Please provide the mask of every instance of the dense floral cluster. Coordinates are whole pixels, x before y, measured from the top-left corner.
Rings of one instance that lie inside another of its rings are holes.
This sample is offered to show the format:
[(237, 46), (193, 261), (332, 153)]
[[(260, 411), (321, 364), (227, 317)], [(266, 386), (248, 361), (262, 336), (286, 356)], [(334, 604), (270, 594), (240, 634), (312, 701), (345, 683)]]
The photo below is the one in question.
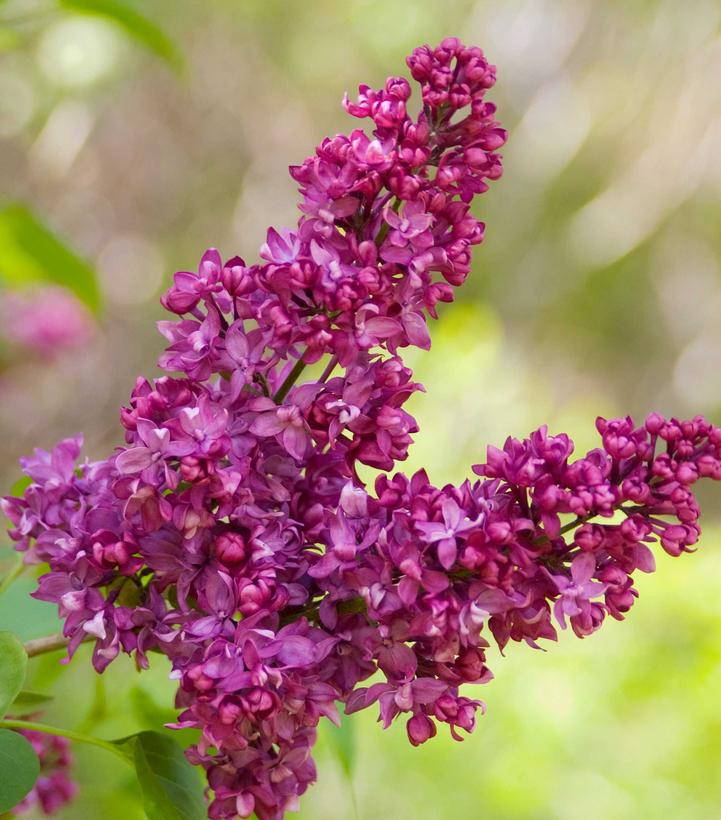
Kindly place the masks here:
[[(207, 251), (197, 272), (178, 272), (162, 303), (180, 319), (160, 323), (169, 344), (159, 363), (173, 375), (138, 382), (121, 416), (127, 443), (105, 461), (76, 465), (82, 441), (77, 437), (23, 461), (31, 482), (23, 497), (3, 500), (18, 545), (30, 561), (50, 564), (35, 595), (58, 604), (72, 652), (87, 638), (95, 639), (94, 664), (100, 672), (123, 650), (145, 668), (151, 650), (167, 655), (178, 683), (179, 726), (202, 730), (188, 757), (207, 770), (211, 818), (247, 817), (274, 820), (293, 808), (316, 774), (311, 752), (319, 720), (378, 703), (384, 727), (403, 714), (411, 743), (424, 743), (445, 722), (456, 739), (473, 728), (480, 701), (461, 693), (461, 684), (488, 682), (487, 637), (499, 643), (556, 638), (555, 622), (583, 637), (599, 627), (607, 614), (620, 619), (634, 602), (633, 571), (654, 569), (649, 543), (657, 540), (672, 556), (688, 550), (698, 537), (698, 509), (690, 488), (699, 477), (721, 478), (721, 431), (700, 419), (682, 423), (652, 415), (638, 428), (629, 419), (597, 422), (603, 446), (574, 461), (568, 436), (550, 436), (543, 427), (525, 441), (509, 440), (474, 469), (481, 479), (436, 489), (424, 473), (387, 475), (406, 456), (416, 424), (403, 405), (420, 388), (397, 353), (406, 345), (429, 346), (426, 320), (468, 274), (471, 246), (483, 240), (483, 225), (469, 213), (469, 201), (501, 173), (497, 150), (506, 138), (483, 95), (494, 82), (494, 70), (479, 51), (448, 38), (438, 48), (420, 47), (407, 61), (422, 94), (417, 117), (407, 111), (412, 89), (404, 78), (391, 78), (380, 91), (361, 86), (358, 102), (345, 102), (352, 116), (371, 118), (375, 130), (326, 139), (292, 174), (301, 186), (303, 215), (295, 231), (269, 231), (257, 266)], [(370, 492), (357, 474), (360, 464), (382, 471)]]
[(13, 814), (22, 814), (31, 810), (38, 810), (45, 815), (52, 815), (72, 800), (76, 793), (78, 787), (70, 778), (69, 774), (72, 763), (69, 741), (65, 738), (34, 731), (22, 729), (17, 731), (29, 741), (40, 763), (40, 774), (33, 788), (19, 805), (13, 808)]

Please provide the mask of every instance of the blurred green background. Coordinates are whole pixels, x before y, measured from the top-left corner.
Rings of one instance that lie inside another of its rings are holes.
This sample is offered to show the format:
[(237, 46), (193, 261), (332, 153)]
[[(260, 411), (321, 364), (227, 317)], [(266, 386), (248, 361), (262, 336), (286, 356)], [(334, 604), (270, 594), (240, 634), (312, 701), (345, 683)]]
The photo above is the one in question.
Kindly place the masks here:
[[(462, 480), (487, 445), (546, 423), (575, 435), (579, 450), (594, 446), (595, 415), (705, 412), (718, 421), (721, 404), (721, 230), (721, 3), (717, 0), (495, 0), (308, 0), (150, 0), (0, 1), (0, 208), (18, 202), (35, 214), (30, 223), (0, 215), (0, 283), (19, 285), (32, 278), (68, 285), (90, 306), (101, 303), (93, 342), (50, 359), (0, 349), (0, 488), (7, 491), (18, 478), (17, 456), (83, 429), (89, 455), (103, 455), (120, 439), (117, 412), (138, 374), (152, 375), (163, 342), (154, 330), (159, 294), (177, 267), (193, 269), (207, 245), (253, 260), (267, 225), (294, 225), (296, 194), (285, 167), (301, 160), (325, 135), (352, 128), (339, 103), (343, 92), (405, 70), (403, 58), (415, 45), (453, 34), (484, 48), (500, 74), (493, 98), (511, 135), (505, 154), (505, 176), (476, 206), (489, 228), (469, 282), (432, 328), (433, 351), (407, 355), (426, 391), (412, 406), (421, 426), (409, 467), (428, 466), (433, 481)], [(496, 677), (481, 694), (490, 708), (473, 736), (460, 745), (443, 736), (413, 750), (401, 725), (383, 733), (370, 712), (353, 717), (355, 750), (349, 777), (337, 757), (336, 736), (324, 731), (318, 750), (319, 782), (305, 797), (300, 817), (308, 820), (497, 818), (501, 820), (617, 820), (670, 817), (697, 820), (721, 817), (721, 722), (716, 701), (721, 682), (721, 533), (717, 487), (705, 490), (707, 528), (698, 555), (675, 560), (661, 556), (656, 576), (640, 578), (641, 599), (625, 623), (612, 622), (585, 642), (566, 635), (547, 654), (512, 645), (506, 658), (491, 654)], [(56, 656), (33, 661), (33, 688), (58, 692), (46, 720), (115, 737), (171, 719), (172, 686), (161, 663), (140, 677), (127, 661), (117, 661), (99, 685), (83, 649), (63, 676)], [(76, 749), (81, 795), (62, 820), (141, 819), (132, 776), (96, 750)], [(57, 629), (51, 607), (29, 600), (30, 578), (0, 598), (0, 626), (30, 639)], [(39, 230), (62, 238), (72, 252), (38, 241)]]

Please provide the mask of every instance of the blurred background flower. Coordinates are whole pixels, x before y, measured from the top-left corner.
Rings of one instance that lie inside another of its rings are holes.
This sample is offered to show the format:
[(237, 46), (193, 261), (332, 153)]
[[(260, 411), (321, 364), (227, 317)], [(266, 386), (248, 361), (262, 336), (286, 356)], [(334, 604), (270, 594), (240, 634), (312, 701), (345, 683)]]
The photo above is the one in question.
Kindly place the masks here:
[(26, 355), (30, 352), (49, 359), (66, 350), (79, 347), (91, 341), (93, 330), (92, 320), (86, 308), (69, 291), (56, 287), (47, 287), (39, 290), (11, 291), (0, 296), (0, 320), (6, 342), (22, 349), (17, 353)]
[[(433, 482), (459, 481), (490, 444), (545, 423), (574, 435), (580, 450), (595, 445), (595, 415), (705, 412), (717, 423), (721, 400), (720, 358), (721, 258), (721, 6), (717, 0), (646, 0), (618, 5), (596, 0), (415, 0), (312, 0), (215, 0), (202, 4), (178, 0), (0, 0), (0, 274), (3, 350), (0, 365), (0, 488), (9, 489), (18, 477), (17, 456), (83, 429), (90, 455), (103, 455), (120, 439), (117, 413), (138, 374), (152, 375), (163, 344), (153, 325), (162, 314), (157, 298), (175, 268), (190, 268), (209, 244), (254, 260), (268, 225), (294, 225), (296, 193), (285, 167), (302, 159), (323, 136), (350, 128), (339, 98), (362, 82), (378, 85), (416, 44), (452, 34), (484, 48), (499, 70), (493, 97), (509, 133), (504, 178), (478, 206), (488, 228), (470, 280), (432, 328), (433, 350), (406, 356), (428, 392), (415, 397), (411, 409), (421, 425), (408, 467), (429, 466)], [(462, 747), (443, 736), (413, 750), (401, 726), (382, 734), (369, 713), (354, 717), (354, 738), (326, 731), (319, 750), (320, 784), (306, 795), (300, 817), (334, 820), (391, 816), (428, 820), (471, 817), (578, 820), (674, 816), (684, 820), (716, 818), (721, 794), (721, 726), (714, 697), (721, 679), (721, 611), (715, 606), (721, 570), (721, 534), (714, 522), (721, 505), (710, 490), (700, 554), (674, 562), (660, 558), (658, 574), (640, 580), (641, 599), (626, 624), (611, 623), (586, 642), (564, 639), (547, 654), (514, 646), (483, 693), (490, 712)], [(98, 682), (81, 654), (61, 680), (56, 657), (34, 661), (34, 686), (59, 692), (47, 719), (116, 736), (173, 719), (164, 667), (139, 680), (130, 666), (119, 664)], [(117, 771), (113, 761), (77, 748), (78, 799), (59, 816), (70, 820), (142, 818), (130, 774)], [(32, 639), (56, 628), (52, 608), (27, 598), (31, 580), (21, 581), (0, 599), (0, 626)], [(58, 356), (56, 328), (71, 329), (75, 345)], [(33, 348), (33, 355), (5, 355), (6, 346)], [(51, 311), (33, 336), (39, 305)]]

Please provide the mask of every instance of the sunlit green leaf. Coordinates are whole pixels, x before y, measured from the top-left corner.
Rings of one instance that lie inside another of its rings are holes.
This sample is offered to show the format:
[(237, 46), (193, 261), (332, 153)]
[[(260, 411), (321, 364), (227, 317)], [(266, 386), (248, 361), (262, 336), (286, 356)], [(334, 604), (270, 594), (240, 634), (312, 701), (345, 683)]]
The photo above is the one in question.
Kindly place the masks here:
[(27, 656), (22, 644), (14, 634), (7, 632), (0, 632), (0, 717), (4, 716), (23, 686), (27, 667)]
[(143, 796), (143, 804), (148, 820), (206, 820), (207, 810), (203, 796), (203, 787), (198, 773), (185, 757), (182, 750), (174, 740), (158, 732), (145, 731), (116, 742), (133, 760)]
[(21, 476), (12, 486), (10, 490), (10, 495), (17, 497), (19, 497), (23, 495), (28, 486), (32, 483), (32, 479), (28, 476)]
[(181, 54), (171, 39), (150, 19), (125, 3), (115, 0), (61, 0), (61, 6), (78, 13), (104, 17), (112, 21), (125, 30), (128, 35), (171, 65), (174, 69), (181, 69), (183, 61)]
[(99, 305), (99, 294), (96, 276), (92, 267), (82, 259), (48, 228), (23, 204), (11, 204), (0, 211), (0, 283), (11, 288), (23, 287), (33, 283), (50, 283), (60, 285), (70, 290), (93, 310), (97, 310)]
[(0, 728), (0, 813), (6, 812), (19, 804), (32, 788), (40, 772), (39, 761), (31, 745), (23, 736), (16, 732)]

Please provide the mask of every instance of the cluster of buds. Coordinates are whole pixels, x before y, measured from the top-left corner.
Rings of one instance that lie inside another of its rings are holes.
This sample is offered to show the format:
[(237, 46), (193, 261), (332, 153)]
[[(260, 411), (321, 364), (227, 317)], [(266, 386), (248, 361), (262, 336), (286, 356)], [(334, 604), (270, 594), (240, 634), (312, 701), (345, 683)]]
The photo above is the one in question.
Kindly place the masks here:
[[(269, 231), (257, 265), (207, 251), (196, 272), (179, 272), (161, 301), (178, 318), (159, 325), (169, 344), (159, 363), (169, 374), (151, 382), (140, 378), (121, 417), (126, 443), (105, 460), (79, 464), (80, 437), (22, 461), (31, 482), (23, 497), (3, 499), (13, 537), (29, 561), (50, 565), (34, 596), (58, 604), (71, 654), (84, 640), (94, 639), (93, 663), (100, 673), (121, 652), (132, 654), (142, 669), (153, 651), (166, 655), (178, 684), (178, 726), (201, 730), (187, 756), (207, 770), (211, 818), (282, 819), (317, 775), (311, 753), (319, 721), (378, 704), (384, 727), (401, 715), (415, 746), (432, 737), (443, 723), (457, 740), (472, 730), (481, 701), (462, 694), (461, 686), (490, 680), (485, 654), (490, 642), (554, 640), (557, 624), (585, 637), (610, 616), (621, 619), (635, 600), (632, 573), (654, 569), (649, 543), (657, 541), (673, 556), (689, 550), (698, 537), (698, 509), (690, 487), (701, 477), (721, 478), (721, 430), (699, 419), (684, 423), (652, 415), (638, 428), (629, 419), (597, 422), (603, 445), (575, 461), (568, 436), (550, 436), (543, 427), (524, 441), (510, 440), (474, 469), (480, 480), (436, 489), (424, 474), (389, 474), (406, 455), (418, 425), (403, 405), (420, 387), (398, 353), (409, 345), (429, 347), (427, 320), (469, 273), (471, 247), (483, 240), (484, 225), (469, 212), (469, 201), (502, 173), (497, 150), (506, 139), (485, 96), (496, 76), (480, 50), (448, 38), (436, 49), (418, 48), (407, 61), (421, 94), (416, 116), (410, 115), (411, 84), (394, 76), (378, 91), (362, 85), (357, 102), (344, 103), (351, 116), (371, 119), (375, 128), (325, 140), (291, 175), (300, 184), (302, 216), (296, 230)], [(360, 467), (380, 470), (372, 490), (359, 478)]]

